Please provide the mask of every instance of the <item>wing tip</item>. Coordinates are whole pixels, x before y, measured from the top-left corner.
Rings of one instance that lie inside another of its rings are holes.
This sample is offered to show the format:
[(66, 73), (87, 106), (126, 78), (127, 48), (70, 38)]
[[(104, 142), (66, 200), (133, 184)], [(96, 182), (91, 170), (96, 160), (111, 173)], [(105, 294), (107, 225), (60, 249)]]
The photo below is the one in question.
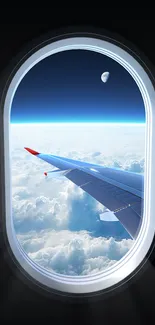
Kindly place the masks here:
[(40, 153), (36, 151), (27, 147), (24, 147), (24, 149), (25, 149), (30, 153), (34, 155), (38, 155)]

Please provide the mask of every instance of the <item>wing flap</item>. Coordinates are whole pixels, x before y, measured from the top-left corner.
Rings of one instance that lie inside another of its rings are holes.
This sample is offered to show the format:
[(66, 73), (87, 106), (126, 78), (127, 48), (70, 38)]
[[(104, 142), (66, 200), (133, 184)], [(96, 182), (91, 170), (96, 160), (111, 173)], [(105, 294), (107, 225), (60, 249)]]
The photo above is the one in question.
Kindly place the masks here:
[[(140, 226), (141, 226), (142, 219), (139, 214), (134, 209), (134, 204), (133, 206), (129, 206), (116, 212), (115, 213), (116, 216), (131, 236), (132, 238), (136, 238), (139, 231)], [(140, 202), (136, 204), (139, 205), (139, 211), (141, 211), (141, 202)]]
[(107, 183), (107, 182), (97, 178), (93, 175), (87, 174), (87, 172), (79, 169), (75, 169), (69, 171), (65, 176), (74, 183), (79, 186), (85, 191), (106, 207), (113, 212), (131, 236), (131, 237), (136, 238), (138, 230), (141, 223), (142, 209), (142, 202), (143, 200), (139, 197), (133, 194), (122, 189), (120, 190), (117, 186)]

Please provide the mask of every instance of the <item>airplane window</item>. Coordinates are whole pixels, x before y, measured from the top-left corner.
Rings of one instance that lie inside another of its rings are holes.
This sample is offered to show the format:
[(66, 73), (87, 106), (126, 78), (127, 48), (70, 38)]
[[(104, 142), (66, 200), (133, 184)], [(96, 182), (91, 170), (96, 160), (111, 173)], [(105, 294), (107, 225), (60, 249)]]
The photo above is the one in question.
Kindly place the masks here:
[[(90, 38), (78, 38), (74, 37), (49, 44), (31, 55), (21, 66), (12, 80), (6, 98), (5, 109), (11, 108), (7, 115), (10, 123), (4, 121), (5, 127), (9, 133), (9, 140), (5, 148), (7, 157), (7, 147), (10, 151), (10, 161), (6, 163), (7, 169), (10, 165), (10, 204), (10, 218), (7, 217), (7, 230), (9, 242), (18, 261), (30, 275), (44, 285), (59, 291), (74, 293), (88, 293), (108, 288), (118, 283), (132, 273), (144, 258), (150, 247), (154, 233), (154, 223), (149, 213), (149, 201), (144, 198), (150, 194), (150, 158), (151, 146), (149, 142), (151, 129), (148, 125), (150, 118), (152, 87), (151, 81), (141, 66), (131, 55), (112, 43)], [(146, 87), (143, 80), (147, 80)], [(148, 226), (152, 221), (152, 227)]]

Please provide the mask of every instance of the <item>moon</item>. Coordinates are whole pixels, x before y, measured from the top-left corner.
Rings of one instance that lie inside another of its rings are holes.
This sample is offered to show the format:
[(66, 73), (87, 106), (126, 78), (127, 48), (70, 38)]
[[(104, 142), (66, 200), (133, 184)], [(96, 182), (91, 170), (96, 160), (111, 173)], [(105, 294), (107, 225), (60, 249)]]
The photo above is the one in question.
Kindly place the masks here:
[(102, 82), (106, 83), (109, 78), (110, 73), (108, 72), (104, 72), (103, 74), (102, 72), (101, 78)]

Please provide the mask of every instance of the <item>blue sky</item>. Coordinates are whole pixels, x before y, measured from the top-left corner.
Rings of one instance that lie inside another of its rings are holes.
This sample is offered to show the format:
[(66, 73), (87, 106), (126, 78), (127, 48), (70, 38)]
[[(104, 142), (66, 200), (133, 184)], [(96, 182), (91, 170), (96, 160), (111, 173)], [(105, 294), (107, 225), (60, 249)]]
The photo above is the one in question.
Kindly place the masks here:
[[(43, 60), (30, 70), (21, 82), (15, 94), (12, 105), (11, 114), (11, 123), (29, 123), (64, 122), (124, 122), (141, 123), (145, 122), (145, 110), (142, 98), (139, 90), (134, 80), (123, 67), (113, 60), (101, 54), (90, 51), (82, 50), (71, 50), (55, 54)], [(101, 81), (101, 74), (105, 71), (110, 71), (110, 76), (106, 84)]]

